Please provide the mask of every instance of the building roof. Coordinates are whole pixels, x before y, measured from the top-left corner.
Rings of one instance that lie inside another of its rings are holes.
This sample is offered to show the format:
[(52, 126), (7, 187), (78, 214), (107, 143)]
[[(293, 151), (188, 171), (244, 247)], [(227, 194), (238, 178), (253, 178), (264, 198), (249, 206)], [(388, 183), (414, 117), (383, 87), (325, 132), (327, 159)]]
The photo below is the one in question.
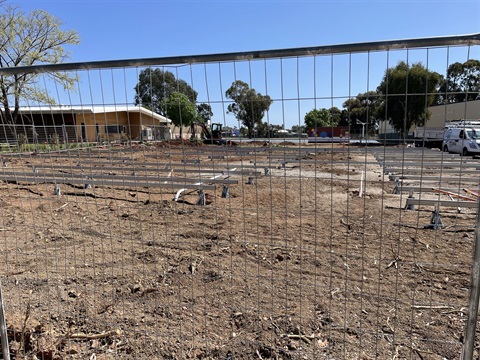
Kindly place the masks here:
[(138, 113), (149, 116), (157, 120), (161, 123), (171, 123), (171, 120), (153, 111), (141, 106), (78, 106), (56, 105), (54, 106), (23, 106), (19, 108), (19, 113), (29, 114), (40, 113), (56, 114), (67, 113), (83, 114), (88, 113), (96, 114), (118, 112)]

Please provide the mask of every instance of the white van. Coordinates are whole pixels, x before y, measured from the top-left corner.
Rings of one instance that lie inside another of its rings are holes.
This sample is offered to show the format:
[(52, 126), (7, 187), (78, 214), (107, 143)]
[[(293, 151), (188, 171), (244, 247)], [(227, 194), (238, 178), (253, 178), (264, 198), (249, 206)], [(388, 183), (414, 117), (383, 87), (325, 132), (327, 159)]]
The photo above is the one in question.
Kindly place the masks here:
[(464, 156), (480, 154), (480, 125), (468, 124), (460, 125), (453, 127), (449, 127), (446, 129), (442, 146), (443, 151), (447, 152), (460, 154)]

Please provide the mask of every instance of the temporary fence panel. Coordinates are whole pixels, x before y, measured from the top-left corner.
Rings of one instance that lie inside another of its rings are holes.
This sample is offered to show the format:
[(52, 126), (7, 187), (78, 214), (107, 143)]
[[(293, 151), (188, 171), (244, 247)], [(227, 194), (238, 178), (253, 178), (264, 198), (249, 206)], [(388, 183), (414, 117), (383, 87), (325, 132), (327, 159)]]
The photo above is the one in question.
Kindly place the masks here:
[[(223, 54), (51, 65), (0, 70), (2, 77), (24, 72), (37, 74), (36, 92), (45, 92), (62, 106), (41, 104), (25, 97), (16, 118), (4, 118), (0, 132), (2, 171), (0, 175), (2, 248), (0, 273), (10, 354), (16, 358), (255, 359), (451, 359), (475, 352), (476, 283), (470, 284), (476, 229), (480, 163), (475, 159), (415, 145), (409, 137), (411, 119), (427, 119), (431, 103), (443, 108), (444, 119), (449, 121), (449, 94), (431, 90), (417, 71), (448, 77), (448, 66), (478, 58), (479, 35), (460, 36)], [(396, 125), (399, 142), (392, 146), (384, 136), (376, 108), (383, 106), (383, 120), (405, 119)], [(47, 74), (58, 71), (77, 80), (75, 89), (62, 92)], [(189, 125), (208, 118), (207, 131), (216, 124), (222, 124), (223, 138)], [(318, 129), (338, 123), (349, 130), (333, 137)], [(479, 100), (463, 102), (463, 119)], [(303, 128), (307, 113), (317, 119)], [(293, 127), (298, 136), (286, 135)]]

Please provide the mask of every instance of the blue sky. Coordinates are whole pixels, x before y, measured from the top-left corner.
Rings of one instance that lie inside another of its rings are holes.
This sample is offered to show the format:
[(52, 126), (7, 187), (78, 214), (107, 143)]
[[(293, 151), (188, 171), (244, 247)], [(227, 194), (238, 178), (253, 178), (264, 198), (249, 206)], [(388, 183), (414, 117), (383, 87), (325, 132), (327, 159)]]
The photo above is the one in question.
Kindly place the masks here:
[[(73, 62), (202, 54), (299, 47), (476, 33), (480, 31), (480, 0), (437, 1), (429, 0), (403, 1), (318, 0), (302, 1), (262, 0), (185, 1), (179, 0), (95, 0), (8, 0), (8, 4), (17, 4), (26, 12), (36, 9), (43, 9), (64, 21), (64, 29), (75, 29), (81, 38), (80, 44), (70, 48)], [(376, 88), (387, 66), (395, 66), (397, 61), (406, 57), (406, 52), (399, 52), (386, 59), (384, 54), (354, 54), (351, 58), (347, 56), (295, 59), (254, 63), (229, 64), (186, 67), (178, 68), (178, 76), (191, 83), (199, 93), (199, 101), (210, 101), (214, 108), (214, 120), (230, 125), (237, 123), (232, 115), (225, 115), (224, 92), (235, 78), (249, 82), (258, 92), (267, 93), (277, 100), (265, 120), (290, 126), (303, 123), (303, 115), (312, 108), (337, 106), (350, 96)], [(132, 103), (138, 69), (106, 71), (99, 79), (96, 73), (89, 74), (90, 82), (82, 75), (82, 86), (88, 86), (81, 95), (76, 94), (69, 96), (70, 102), (95, 103)], [(464, 48), (450, 53), (431, 51), (428, 59), (429, 67), (442, 73), (446, 68), (446, 64), (455, 61), (465, 61), (468, 56)], [(409, 61), (427, 61), (425, 52), (410, 52)], [(67, 102), (62, 96), (59, 102)], [(318, 98), (312, 101), (313, 94)], [(478, 54), (469, 55), (478, 58)]]

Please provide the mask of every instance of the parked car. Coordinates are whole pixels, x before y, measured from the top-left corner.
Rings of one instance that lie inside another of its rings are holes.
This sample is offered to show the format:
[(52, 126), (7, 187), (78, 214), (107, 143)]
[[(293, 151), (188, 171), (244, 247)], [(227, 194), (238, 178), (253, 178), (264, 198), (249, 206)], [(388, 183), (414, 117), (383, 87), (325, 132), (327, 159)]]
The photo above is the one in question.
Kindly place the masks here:
[(454, 127), (449, 127), (445, 132), (442, 147), (443, 151), (453, 153), (457, 153), (465, 156), (477, 154), (480, 154), (480, 123), (476, 124), (472, 123), (465, 123), (463, 124), (459, 124)]

